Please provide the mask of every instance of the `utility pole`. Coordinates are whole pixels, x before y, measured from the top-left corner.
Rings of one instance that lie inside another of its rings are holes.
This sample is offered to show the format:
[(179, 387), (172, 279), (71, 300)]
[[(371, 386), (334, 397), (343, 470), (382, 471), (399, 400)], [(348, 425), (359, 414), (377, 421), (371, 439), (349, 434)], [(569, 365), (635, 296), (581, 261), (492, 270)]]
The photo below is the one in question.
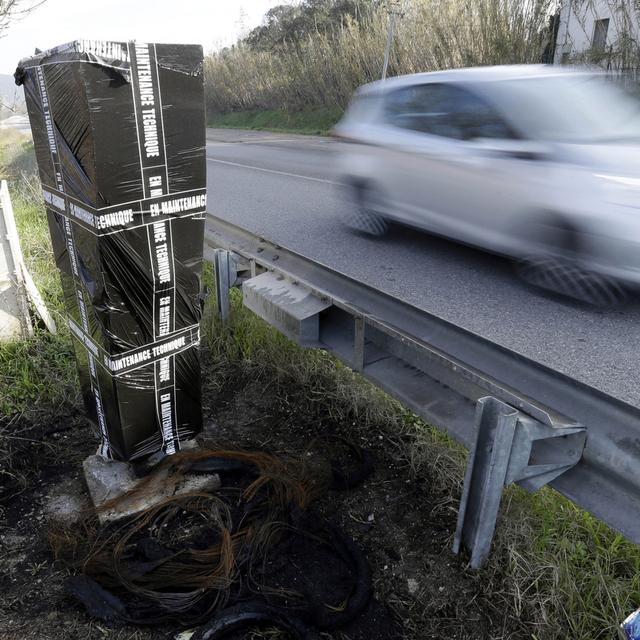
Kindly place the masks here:
[(386, 45), (385, 49), (382, 76), (382, 80), (386, 79), (391, 48), (392, 46), (394, 35), (396, 19), (400, 13), (400, 8), (401, 0), (387, 0), (387, 6), (389, 17), (389, 25)]

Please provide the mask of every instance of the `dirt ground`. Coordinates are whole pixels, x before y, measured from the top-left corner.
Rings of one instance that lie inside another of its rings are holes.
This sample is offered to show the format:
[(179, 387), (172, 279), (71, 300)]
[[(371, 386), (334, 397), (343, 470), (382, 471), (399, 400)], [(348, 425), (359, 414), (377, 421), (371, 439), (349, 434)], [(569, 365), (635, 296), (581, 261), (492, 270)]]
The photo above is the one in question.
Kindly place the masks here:
[[(498, 583), (488, 584), (485, 575), (470, 571), (451, 551), (457, 506), (450, 496), (435, 491), (429, 475), (416, 475), (401, 439), (383, 431), (363, 433), (357, 422), (341, 423), (326, 412), (302, 413), (286, 397), (267, 386), (230, 378), (224, 385), (214, 384), (204, 376), (205, 428), (203, 440), (216, 444), (240, 446), (305, 457), (312, 463), (319, 446), (326, 457), (331, 458), (332, 436), (343, 436), (374, 453), (375, 471), (362, 485), (347, 491), (328, 491), (314, 506), (322, 515), (348, 532), (364, 550), (372, 569), (376, 610), (380, 620), (370, 616), (368, 624), (360, 625), (357, 620), (347, 628), (321, 637), (371, 640), (392, 637), (392, 628), (402, 629), (401, 637), (421, 639), (531, 639), (532, 628), (511, 609)], [(47, 536), (49, 527), (45, 508), (51, 493), (62, 484), (80, 479), (81, 461), (95, 451), (96, 441), (79, 408), (66, 406), (55, 424), (14, 424), (18, 438), (11, 441), (17, 463), (5, 485), (0, 515), (0, 640), (124, 639), (173, 638), (179, 629), (175, 627), (113, 627), (91, 620), (82, 609), (64, 595), (63, 583), (70, 571), (54, 562)], [(255, 632), (244, 637), (275, 637)]]

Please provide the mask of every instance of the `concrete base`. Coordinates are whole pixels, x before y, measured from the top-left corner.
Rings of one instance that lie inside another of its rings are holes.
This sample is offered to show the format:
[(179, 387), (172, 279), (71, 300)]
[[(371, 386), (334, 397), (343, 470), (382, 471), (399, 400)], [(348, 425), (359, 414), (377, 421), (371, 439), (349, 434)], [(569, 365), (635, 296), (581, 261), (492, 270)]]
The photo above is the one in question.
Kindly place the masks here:
[[(142, 480), (135, 476), (132, 466), (128, 463), (107, 460), (97, 455), (91, 455), (83, 463), (85, 479), (94, 506), (98, 511), (98, 517), (101, 523), (111, 522), (127, 516), (131, 516), (157, 504), (170, 497), (195, 492), (210, 492), (218, 490), (221, 485), (219, 475), (186, 475), (179, 480), (169, 476), (166, 469), (154, 471)], [(133, 491), (143, 480), (145, 484), (144, 494), (139, 496), (123, 496), (128, 492)], [(112, 508), (101, 510), (103, 504), (122, 497)]]

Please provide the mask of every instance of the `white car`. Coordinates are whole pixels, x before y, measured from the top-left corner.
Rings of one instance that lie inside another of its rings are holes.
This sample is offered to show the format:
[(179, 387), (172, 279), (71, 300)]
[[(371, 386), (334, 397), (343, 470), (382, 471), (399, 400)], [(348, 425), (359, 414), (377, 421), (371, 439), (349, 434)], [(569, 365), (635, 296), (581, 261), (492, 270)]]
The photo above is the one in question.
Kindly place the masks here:
[(341, 121), (336, 126), (333, 134), (348, 144), (342, 144), (338, 172), (358, 203), (350, 226), (374, 235), (382, 235), (392, 220), (517, 259), (530, 281), (597, 303), (613, 302), (621, 290), (618, 284), (640, 285), (640, 101), (603, 76), (586, 71), (538, 65), (464, 69), (402, 76), (360, 87)]

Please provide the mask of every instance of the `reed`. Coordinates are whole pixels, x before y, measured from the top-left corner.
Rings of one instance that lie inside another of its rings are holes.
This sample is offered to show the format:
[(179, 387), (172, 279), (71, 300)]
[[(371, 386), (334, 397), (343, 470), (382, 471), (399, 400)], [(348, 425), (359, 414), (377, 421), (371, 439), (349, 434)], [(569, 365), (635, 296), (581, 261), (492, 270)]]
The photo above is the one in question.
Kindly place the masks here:
[[(346, 19), (329, 31), (314, 33), (301, 42), (279, 44), (271, 50), (256, 50), (243, 41), (230, 48), (208, 55), (205, 60), (205, 84), (208, 109), (211, 114), (250, 110), (278, 110), (295, 111), (321, 107), (344, 108), (356, 87), (380, 77), (389, 19), (385, 6), (380, 7), (358, 19)], [(389, 76), (448, 68), (495, 64), (540, 62), (546, 41), (546, 28), (556, 3), (550, 0), (406, 0), (397, 23), (396, 35), (390, 59)]]

